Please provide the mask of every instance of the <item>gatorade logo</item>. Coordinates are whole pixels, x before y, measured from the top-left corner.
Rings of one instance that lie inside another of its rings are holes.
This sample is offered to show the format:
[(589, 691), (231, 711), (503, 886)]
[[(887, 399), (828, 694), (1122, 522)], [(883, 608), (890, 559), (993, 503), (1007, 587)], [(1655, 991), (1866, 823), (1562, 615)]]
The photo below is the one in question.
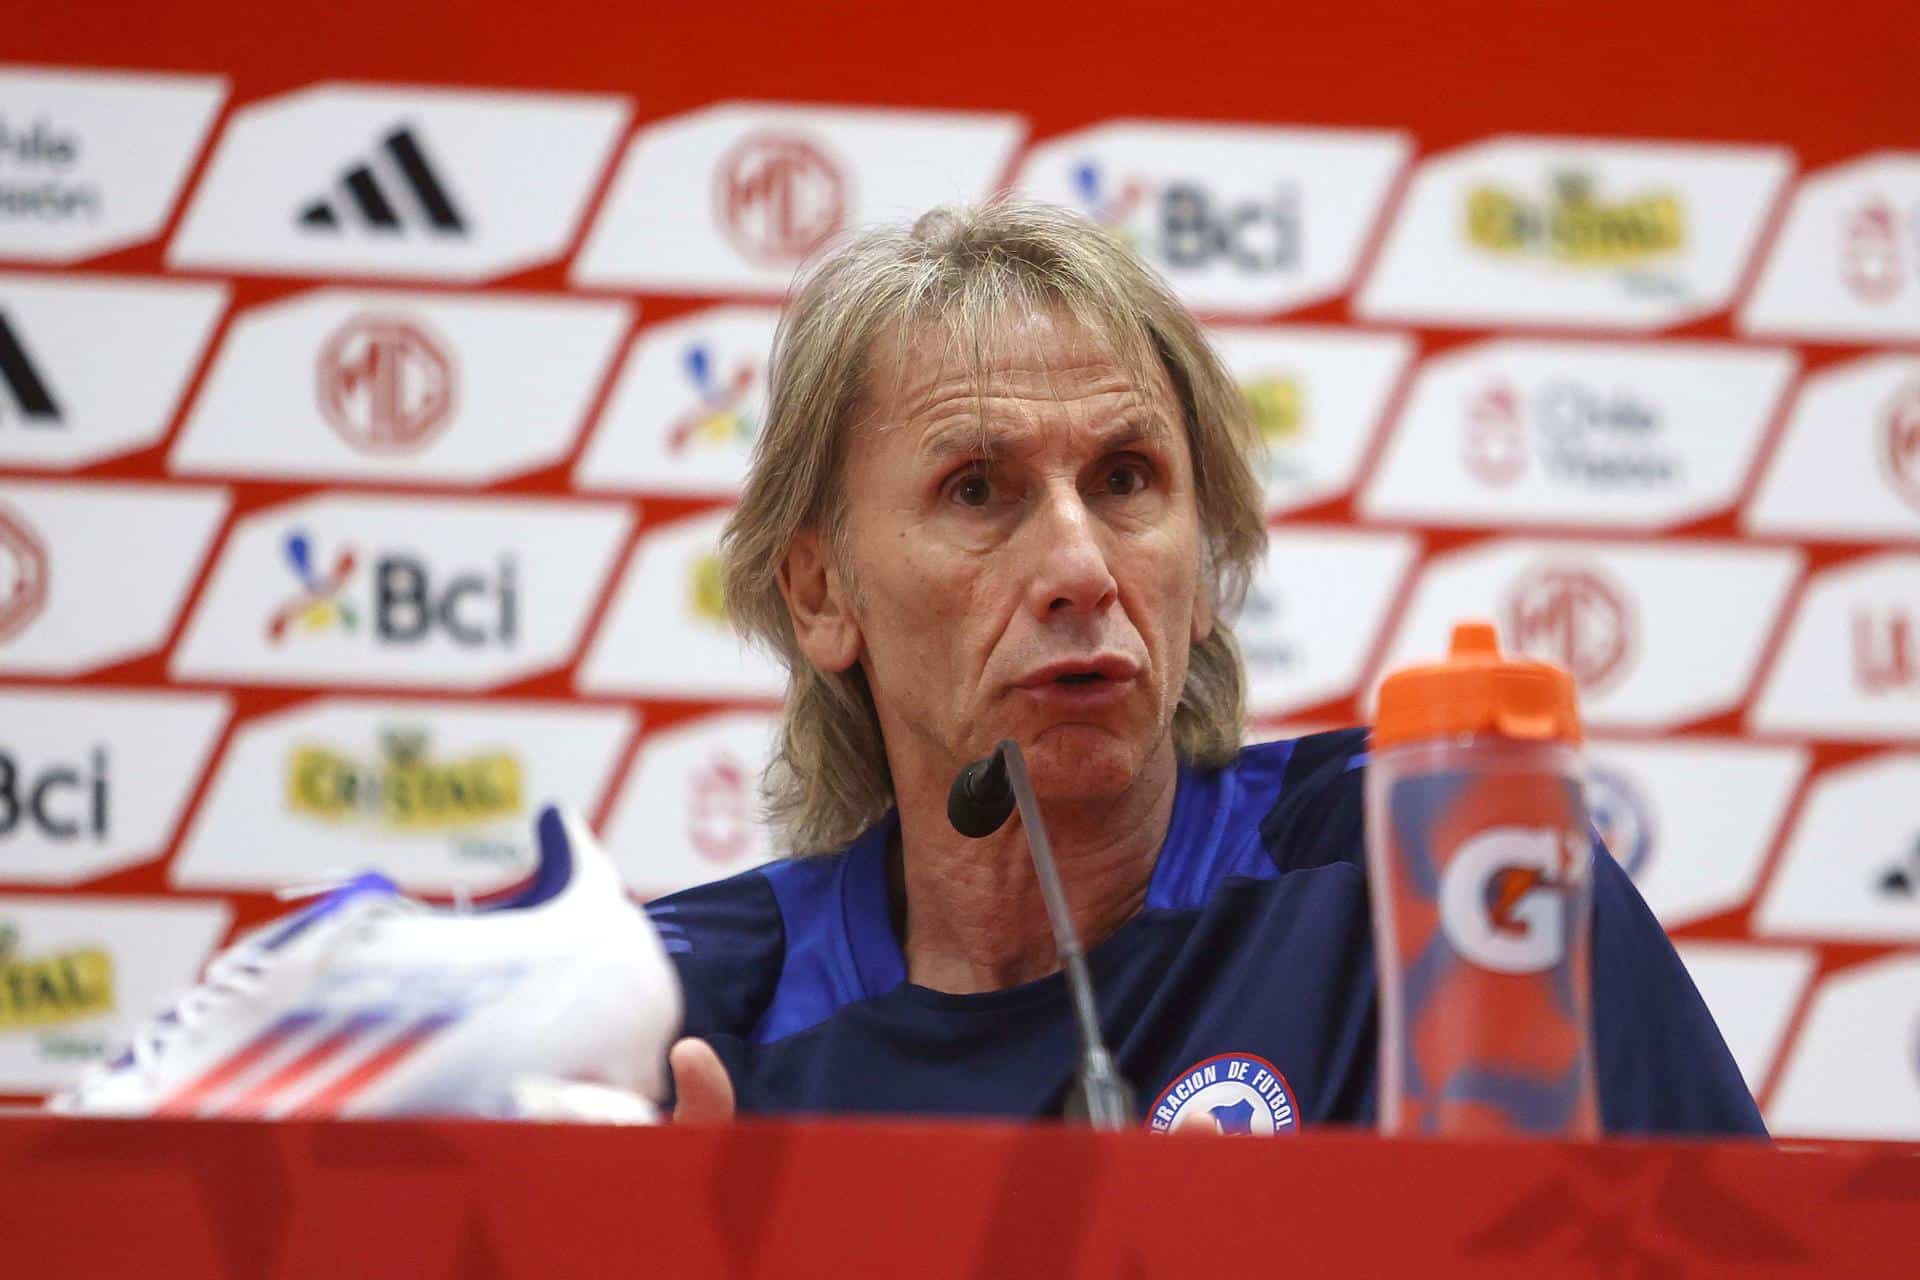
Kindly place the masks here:
[(1451, 946), (1473, 964), (1502, 973), (1521, 974), (1542, 972), (1558, 963), (1565, 949), (1566, 918), (1563, 893), (1570, 878), (1569, 869), (1578, 867), (1581, 842), (1571, 834), (1548, 828), (1496, 827), (1480, 833), (1459, 847), (1441, 876), (1439, 900), (1441, 922)]

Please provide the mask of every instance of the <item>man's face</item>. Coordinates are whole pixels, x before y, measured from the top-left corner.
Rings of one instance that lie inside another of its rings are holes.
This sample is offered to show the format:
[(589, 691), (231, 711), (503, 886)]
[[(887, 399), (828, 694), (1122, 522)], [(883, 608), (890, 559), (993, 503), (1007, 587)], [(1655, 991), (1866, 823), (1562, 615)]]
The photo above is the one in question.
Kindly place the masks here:
[(1138, 387), (1106, 348), (1064, 317), (1041, 313), (1012, 319), (993, 335), (980, 385), (963, 362), (944, 359), (945, 335), (928, 331), (872, 370), (845, 470), (852, 627), (896, 771), (945, 776), (1007, 736), (1021, 743), (1040, 794), (1081, 801), (1120, 794), (1155, 760), (1171, 761), (1169, 730), (1187, 670), (1190, 644), (1206, 635), (1212, 617), (1199, 582), (1200, 532), (1186, 435), (1171, 389), (1157, 367), (1153, 386)]

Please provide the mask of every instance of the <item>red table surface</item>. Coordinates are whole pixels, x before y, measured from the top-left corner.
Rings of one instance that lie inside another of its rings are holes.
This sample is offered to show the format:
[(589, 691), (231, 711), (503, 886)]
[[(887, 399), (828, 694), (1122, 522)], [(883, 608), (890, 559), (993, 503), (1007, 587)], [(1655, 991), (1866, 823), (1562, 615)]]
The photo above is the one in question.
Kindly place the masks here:
[(631, 1129), (428, 1122), (294, 1123), (72, 1120), (31, 1115), (0, 1118), (0, 1273), (9, 1276), (709, 1276), (842, 1275), (1117, 1277), (1315, 1273), (1363, 1276), (1916, 1275), (1920, 1205), (1920, 1148), (1845, 1144), (1774, 1150), (1758, 1144), (1386, 1142), (1363, 1134), (1324, 1133), (1267, 1141), (1096, 1134), (1050, 1126), (753, 1123), (730, 1128)]

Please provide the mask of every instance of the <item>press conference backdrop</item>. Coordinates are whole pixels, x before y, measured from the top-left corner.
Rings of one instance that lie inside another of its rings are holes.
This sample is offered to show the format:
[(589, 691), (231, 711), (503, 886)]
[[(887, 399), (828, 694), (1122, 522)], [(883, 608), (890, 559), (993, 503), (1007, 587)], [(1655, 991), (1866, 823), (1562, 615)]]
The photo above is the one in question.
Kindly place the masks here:
[(713, 548), (764, 414), (768, 344), (794, 267), (847, 230), (1010, 187), (1081, 210), (1135, 247), (1209, 323), (1267, 441), (1271, 553), (1238, 620), (1260, 734), (1360, 721), (1383, 669), (1439, 652), (1453, 618), (1492, 616), (1509, 645), (1571, 669), (1592, 727), (1592, 803), (1605, 837), (1675, 940), (1777, 1133), (1920, 1138), (1920, 162), (1911, 28), (1891, 5), (1877, 29), (1660, 6), (1595, 35), (1583, 10), (1541, 5), (1408, 31), (1399, 9), (1176, 32), (1118, 11), (1094, 27), (994, 3), (965, 25), (886, 11), (611, 13), (549, 3), (536, 21), (340, 4), (264, 33), (255, 9), (206, 3), (157, 29), (97, 11), (41, 13), (0, 80), (0, 1095), (36, 1096), (102, 1055), (237, 929), (279, 909), (270, 892), (376, 865), (421, 894), (487, 893), (526, 873), (533, 806), (552, 797), (589, 813), (642, 895), (733, 873), (773, 854), (753, 810), (782, 676), (728, 633)]

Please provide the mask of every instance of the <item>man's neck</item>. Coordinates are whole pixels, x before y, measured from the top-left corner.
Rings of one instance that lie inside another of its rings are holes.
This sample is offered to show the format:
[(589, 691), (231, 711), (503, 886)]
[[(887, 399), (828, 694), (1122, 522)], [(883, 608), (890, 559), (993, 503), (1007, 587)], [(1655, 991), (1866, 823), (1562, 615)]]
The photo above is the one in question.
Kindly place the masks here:
[[(956, 994), (997, 990), (1047, 976), (1061, 965), (1019, 814), (994, 835), (974, 841), (955, 833), (946, 816), (947, 783), (930, 778), (907, 790), (896, 778), (902, 848), (896, 864), (896, 891), (904, 901), (904, 952), (909, 982)], [(1084, 947), (1092, 948), (1140, 910), (1170, 821), (1179, 774), (1170, 740), (1122, 797), (1082, 805), (1040, 802), (1071, 915)]]

